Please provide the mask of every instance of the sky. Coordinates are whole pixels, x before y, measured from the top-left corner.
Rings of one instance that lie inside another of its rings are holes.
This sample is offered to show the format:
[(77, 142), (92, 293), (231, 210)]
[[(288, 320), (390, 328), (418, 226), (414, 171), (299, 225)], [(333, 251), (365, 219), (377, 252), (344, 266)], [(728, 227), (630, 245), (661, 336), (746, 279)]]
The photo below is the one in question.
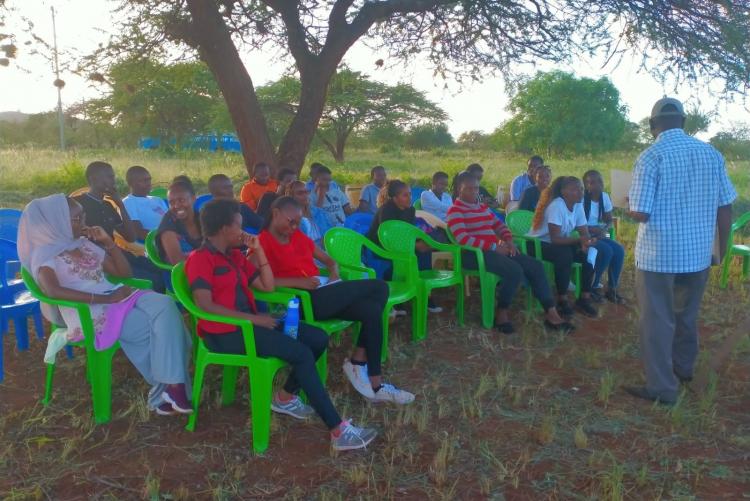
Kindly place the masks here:
[[(386, 64), (381, 68), (375, 67), (375, 61), (386, 56), (372, 51), (358, 43), (347, 54), (345, 61), (352, 69), (364, 72), (374, 79), (391, 84), (406, 82), (423, 91), (447, 112), (449, 129), (455, 137), (468, 130), (491, 131), (510, 116), (506, 109), (508, 98), (502, 78), (489, 76), (481, 82), (463, 85), (433, 77), (428, 65), (417, 60), (407, 66)], [(625, 58), (619, 65), (602, 67), (603, 59), (578, 59), (572, 66), (541, 64), (536, 68), (522, 68), (530, 74), (537, 70), (559, 69), (572, 72), (579, 77), (598, 78), (608, 76), (620, 92), (622, 101), (628, 108), (629, 119), (636, 122), (648, 115), (654, 102), (664, 95), (680, 98), (688, 109), (696, 107), (716, 114), (709, 131), (701, 136), (707, 138), (737, 122), (750, 122), (750, 103), (737, 99), (730, 103), (719, 90), (708, 85), (683, 85), (675, 87), (673, 83), (662, 84), (650, 75), (638, 71), (638, 64), (632, 58)], [(107, 0), (9, 0), (8, 5), (16, 7), (34, 23), (36, 33), (47, 40), (52, 41), (51, 5), (55, 5), (58, 46), (64, 58), (89, 52), (107, 39), (107, 31), (112, 24), (114, 2)], [(57, 92), (52, 83), (55, 79), (52, 64), (40, 56), (29, 55), (30, 46), (19, 45), (18, 61), (0, 69), (0, 111), (18, 111), (30, 113), (52, 110), (57, 106)], [(277, 53), (242, 53), (243, 59), (256, 85), (262, 85), (279, 77), (292, 61), (279, 62)], [(64, 73), (60, 77), (67, 82), (62, 94), (63, 107), (100, 95), (101, 87), (73, 74)]]

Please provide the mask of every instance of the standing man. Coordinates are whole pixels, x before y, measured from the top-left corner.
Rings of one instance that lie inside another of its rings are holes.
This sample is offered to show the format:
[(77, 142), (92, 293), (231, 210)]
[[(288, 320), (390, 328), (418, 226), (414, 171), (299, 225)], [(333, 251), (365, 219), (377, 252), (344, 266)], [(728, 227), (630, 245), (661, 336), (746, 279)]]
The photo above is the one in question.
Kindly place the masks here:
[(534, 176), (536, 169), (543, 166), (544, 164), (542, 157), (536, 155), (531, 157), (530, 157), (527, 163), (527, 171), (514, 178), (510, 187), (510, 202), (520, 202), (524, 191), (528, 188), (534, 185)]
[(691, 382), (698, 350), (698, 315), (712, 260), (712, 249), (717, 227), (721, 259), (726, 248), (732, 218), (731, 205), (737, 195), (728, 177), (722, 155), (711, 146), (684, 133), (685, 114), (681, 102), (672, 98), (663, 98), (656, 102), (651, 112), (650, 128), (656, 142), (640, 155), (634, 167), (633, 183), (629, 193), (630, 216), (639, 223), (635, 253), (637, 298), (640, 311), (640, 337), (641, 355), (646, 375), (646, 387), (625, 387), (626, 391), (636, 397), (669, 405), (676, 403), (680, 383)]

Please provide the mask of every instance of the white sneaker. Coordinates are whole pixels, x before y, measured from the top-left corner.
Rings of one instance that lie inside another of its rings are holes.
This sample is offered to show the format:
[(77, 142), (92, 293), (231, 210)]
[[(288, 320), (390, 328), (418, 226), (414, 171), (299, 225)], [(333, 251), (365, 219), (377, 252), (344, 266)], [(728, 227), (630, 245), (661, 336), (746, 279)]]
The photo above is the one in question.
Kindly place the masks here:
[(343, 421), (340, 426), (341, 434), (337, 437), (331, 436), (331, 442), (334, 450), (352, 450), (364, 448), (378, 435), (376, 430), (369, 428), (362, 428), (354, 426), (350, 421)]
[(593, 285), (593, 289), (603, 289), (604, 287), (602, 283), (600, 282), (597, 283)]
[(405, 316), (407, 315), (407, 311), (400, 306), (402, 305), (398, 305), (398, 306), (393, 308), (392, 311), (397, 316)]
[(345, 359), (343, 366), (344, 373), (354, 388), (362, 395), (366, 398), (371, 399), (375, 397), (367, 372), (367, 366), (353, 365), (349, 359)]
[(568, 291), (572, 292), (576, 291), (576, 285), (571, 281), (570, 283), (569, 281)]
[(368, 399), (373, 402), (389, 402), (403, 405), (411, 403), (415, 400), (415, 395), (407, 391), (398, 388), (391, 384), (383, 383), (381, 387), (377, 392), (373, 392), (374, 396)]

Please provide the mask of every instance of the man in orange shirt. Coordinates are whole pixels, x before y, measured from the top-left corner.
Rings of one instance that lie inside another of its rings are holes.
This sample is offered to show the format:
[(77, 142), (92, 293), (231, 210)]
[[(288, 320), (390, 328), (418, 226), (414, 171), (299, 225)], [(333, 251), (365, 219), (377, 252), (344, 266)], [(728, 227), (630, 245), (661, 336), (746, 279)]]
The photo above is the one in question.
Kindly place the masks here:
[(256, 212), (259, 201), (265, 192), (275, 192), (278, 187), (278, 182), (270, 177), (270, 168), (266, 163), (260, 162), (254, 166), (252, 179), (243, 186), (240, 193), (240, 201)]

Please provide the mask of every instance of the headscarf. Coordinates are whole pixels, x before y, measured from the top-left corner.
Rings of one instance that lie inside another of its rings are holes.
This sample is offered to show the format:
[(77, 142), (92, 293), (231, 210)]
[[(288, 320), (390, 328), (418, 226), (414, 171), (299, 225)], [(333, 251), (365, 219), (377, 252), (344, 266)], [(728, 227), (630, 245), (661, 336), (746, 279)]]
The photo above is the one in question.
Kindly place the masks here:
[[(62, 194), (56, 194), (31, 201), (25, 208), (20, 219), (19, 225), (17, 246), (19, 258), (22, 264), (32, 275), (34, 279), (38, 280), (39, 269), (52, 259), (64, 252), (79, 248), (85, 240), (74, 238), (67, 198)], [(56, 308), (43, 308), (44, 313), (48, 320), (61, 325), (59, 312)]]

